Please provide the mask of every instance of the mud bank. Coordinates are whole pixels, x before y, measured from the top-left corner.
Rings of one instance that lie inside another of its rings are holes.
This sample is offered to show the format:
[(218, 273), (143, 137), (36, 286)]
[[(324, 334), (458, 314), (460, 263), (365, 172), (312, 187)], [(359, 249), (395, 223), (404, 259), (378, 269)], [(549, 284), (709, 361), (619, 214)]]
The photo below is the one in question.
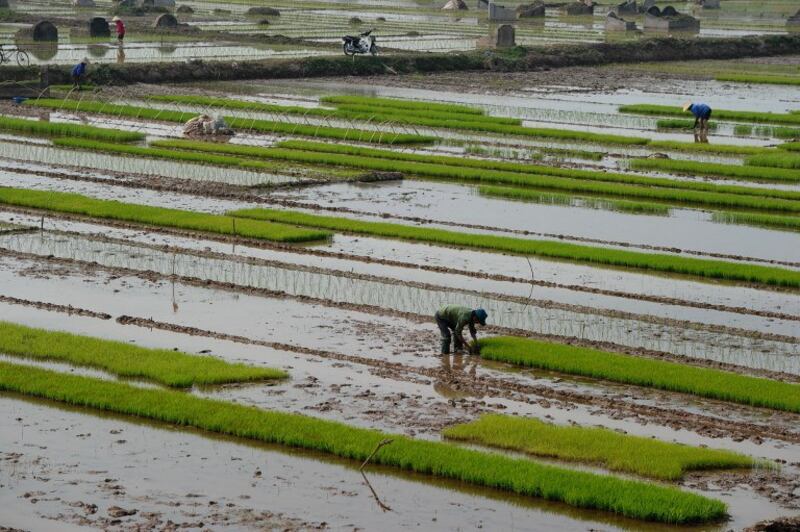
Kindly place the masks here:
[[(794, 54), (800, 47), (800, 35), (767, 35), (725, 39), (689, 39), (659, 38), (627, 43), (602, 43), (532, 47), (518, 47), (508, 50), (486, 50), (462, 53), (403, 54), (371, 58), (327, 57), (309, 57), (302, 59), (209, 62), (197, 61), (157, 64), (103, 64), (90, 69), (89, 82), (96, 84), (163, 83), (252, 79), (304, 78), (330, 76), (368, 76), (388, 73), (401, 74), (464, 71), (525, 71), (576, 66), (594, 66), (615, 63), (629, 63), (665, 61), (713, 59), (727, 59)], [(39, 68), (0, 68), (4, 79), (29, 79), (38, 75)], [(69, 83), (70, 68), (66, 66), (51, 66), (48, 71), (50, 83)]]

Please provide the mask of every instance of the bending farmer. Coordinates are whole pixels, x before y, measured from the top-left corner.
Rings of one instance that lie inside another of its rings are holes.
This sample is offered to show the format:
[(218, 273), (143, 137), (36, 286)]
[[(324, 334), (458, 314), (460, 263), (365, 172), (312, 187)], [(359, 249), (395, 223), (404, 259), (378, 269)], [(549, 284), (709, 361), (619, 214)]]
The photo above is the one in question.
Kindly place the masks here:
[[(455, 349), (459, 350), (466, 346), (471, 350), (476, 346), (477, 339), (475, 323), (485, 326), (488, 315), (484, 309), (480, 308), (474, 310), (466, 307), (454, 305), (448, 305), (441, 308), (435, 315), (436, 321), (441, 333), (441, 354), (450, 354), (451, 338), (455, 336)], [(473, 341), (472, 345), (465, 341), (463, 334), (463, 329), (467, 325)]]
[(704, 132), (708, 132), (708, 121), (712, 114), (712, 109), (707, 105), (703, 103), (691, 103), (687, 102), (683, 107), (683, 112), (690, 111), (695, 117), (694, 129), (697, 129), (699, 123), (700, 127), (700, 130)]
[(82, 80), (85, 79), (87, 66), (89, 62), (85, 57), (80, 63), (74, 66), (71, 72), (71, 75), (74, 87), (80, 90)]

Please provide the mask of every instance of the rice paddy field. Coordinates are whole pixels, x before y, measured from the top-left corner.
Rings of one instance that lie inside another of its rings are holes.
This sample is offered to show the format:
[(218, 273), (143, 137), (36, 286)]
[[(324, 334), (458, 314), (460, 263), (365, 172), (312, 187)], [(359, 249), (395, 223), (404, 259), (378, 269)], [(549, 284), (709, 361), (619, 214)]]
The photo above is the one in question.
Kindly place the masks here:
[[(255, 0), (178, 2), (178, 31), (153, 31), (156, 13), (126, 14), (126, 44), (86, 36), (85, 21), (115, 9), (108, 0), (83, 9), (61, 0), (11, 1), (11, 10), (0, 9), (0, 45), (29, 50), (33, 73), (90, 58), (90, 78), (81, 92), (59, 82), (13, 100), (19, 70), (0, 67), (0, 170), (0, 530), (443, 530), (663, 531), (796, 530), (800, 525), (800, 58), (797, 51), (769, 57), (466, 71), (307, 76), (301, 72), (264, 79), (221, 80), (208, 75), (247, 60), (329, 62), (341, 55), (340, 35), (375, 28), (381, 55), (431, 62), (482, 49), (492, 28), (483, 9), (449, 12), (430, 0), (283, 1), (268, 4), (281, 14), (248, 14)], [(697, 38), (786, 35), (797, 2), (722, 0), (721, 10), (673, 4), (702, 22)], [(605, 17), (615, 2), (598, 2), (593, 16), (568, 16), (549, 3), (544, 18), (513, 22), (521, 46), (632, 42), (650, 46), (648, 31), (615, 36), (604, 30)], [(448, 303), (489, 312), (474, 349), (442, 354), (435, 313)], [(135, 83), (106, 77), (113, 67), (165, 69), (164, 63), (202, 67), (196, 78)], [(59, 25), (59, 42), (46, 46), (21, 42), (16, 32), (43, 18)], [(184, 135), (183, 123), (201, 114), (222, 118), (235, 135)], [(684, 102), (705, 102), (714, 109), (708, 136), (695, 132)], [(624, 15), (642, 26), (644, 15)]]

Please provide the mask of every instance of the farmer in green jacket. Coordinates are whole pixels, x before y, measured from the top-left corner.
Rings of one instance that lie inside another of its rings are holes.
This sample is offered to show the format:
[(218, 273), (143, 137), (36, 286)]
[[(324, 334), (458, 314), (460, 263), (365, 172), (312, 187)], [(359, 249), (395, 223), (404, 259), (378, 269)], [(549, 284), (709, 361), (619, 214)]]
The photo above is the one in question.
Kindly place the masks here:
[[(451, 338), (455, 336), (455, 349), (460, 350), (465, 346), (472, 352), (476, 346), (477, 338), (475, 324), (478, 323), (482, 326), (486, 326), (486, 320), (488, 316), (487, 312), (481, 308), (476, 309), (455, 305), (446, 305), (436, 312), (435, 316), (437, 324), (441, 333), (441, 354), (450, 354)], [(465, 326), (469, 328), (469, 331), (473, 341), (473, 345), (466, 342), (463, 336), (463, 330)]]

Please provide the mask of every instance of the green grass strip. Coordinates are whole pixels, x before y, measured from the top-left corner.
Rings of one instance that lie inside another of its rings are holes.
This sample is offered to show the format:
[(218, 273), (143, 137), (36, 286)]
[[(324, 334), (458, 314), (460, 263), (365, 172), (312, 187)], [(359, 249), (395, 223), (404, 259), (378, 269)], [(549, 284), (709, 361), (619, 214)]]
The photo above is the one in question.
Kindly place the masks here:
[(269, 161), (246, 159), (235, 157), (215, 155), (204, 153), (162, 149), (149, 147), (114, 144), (89, 140), (67, 138), (53, 139), (54, 146), (112, 153), (117, 153), (141, 157), (183, 161), (227, 167), (233, 167), (275, 172), (290, 172), (294, 170), (304, 170), (307, 177), (315, 177), (315, 175), (306, 173), (310, 171), (317, 174), (321, 177), (338, 177), (345, 178), (357, 176), (359, 172), (335, 170), (306, 166), (299, 168), (293, 168), (286, 164)]
[(793, 85), (800, 85), (800, 76), (786, 76), (770, 75), (744, 74), (727, 73), (715, 75), (716, 81), (766, 84)]
[(137, 388), (126, 384), (0, 362), (0, 390), (103, 411), (153, 420), (261, 442), (314, 451), (350, 460), (355, 465), (368, 458), (384, 438), (393, 440), (371, 457), (371, 463), (417, 473), (564, 503), (575, 507), (608, 511), (631, 518), (677, 524), (718, 520), (726, 515), (726, 505), (722, 502), (670, 487), (567, 469), (465, 448), (446, 443), (420, 440), (296, 414), (277, 412), (200, 397), (171, 390)]
[(800, 151), (800, 142), (788, 142), (778, 146), (778, 148), (783, 150), (790, 151)]
[(652, 141), (648, 144), (648, 148), (655, 150), (665, 150), (698, 152), (702, 152), (737, 155), (752, 155), (766, 153), (772, 153), (774, 149), (770, 148), (754, 146), (701, 143), (663, 140), (665, 141)]
[(623, 434), (608, 429), (571, 426), (560, 426), (529, 418), (491, 414), (485, 414), (475, 421), (446, 428), (442, 434), (447, 438), (527, 453), (532, 455), (570, 461), (597, 464), (610, 470), (634, 474), (661, 480), (680, 480), (687, 471), (738, 468), (751, 468), (758, 464), (752, 458), (729, 451), (694, 447)]
[(374, 108), (367, 106), (350, 105), (335, 109), (293, 107), (242, 101), (228, 101), (221, 99), (196, 96), (173, 97), (169, 96), (158, 96), (162, 101), (174, 101), (180, 97), (186, 104), (191, 102), (201, 105), (237, 106), (236, 108), (295, 114), (315, 115), (334, 118), (381, 122), (393, 122), (415, 126), (522, 136), (551, 138), (563, 140), (575, 140), (605, 144), (642, 145), (650, 142), (645, 138), (611, 135), (564, 129), (546, 128), (534, 128), (522, 126), (519, 119), (448, 113), (431, 111), (421, 112), (383, 107)]
[(654, 170), (692, 175), (731, 177), (741, 180), (750, 181), (786, 182), (793, 183), (800, 181), (800, 172), (784, 168), (775, 168), (759, 166), (750, 166), (749, 161), (755, 161), (762, 157), (771, 157), (770, 161), (777, 161), (771, 156), (752, 156), (748, 161), (748, 165), (732, 165), (684, 160), (670, 159), (630, 159), (631, 168), (639, 170)]
[[(674, 129), (689, 130), (694, 129), (694, 120), (688, 119), (658, 119), (655, 126), (659, 129)], [(709, 123), (708, 126), (710, 130), (716, 130), (717, 127), (716, 123)]]
[(102, 128), (80, 124), (49, 122), (4, 116), (0, 116), (0, 130), (11, 131), (20, 133), (47, 136), (62, 136), (77, 137), (117, 142), (128, 142), (144, 140), (145, 135), (141, 133)]
[[(662, 201), (672, 203), (726, 208), (794, 212), (800, 212), (800, 192), (692, 182), (651, 177), (577, 170), (512, 163), (433, 156), (434, 163), (401, 160), (406, 156), (418, 157), (420, 155), (376, 150), (377, 154), (388, 153), (387, 158), (339, 153), (338, 150), (370, 150), (351, 146), (288, 142), (280, 146), (302, 146), (313, 147), (314, 151), (282, 148), (266, 148), (183, 140), (153, 141), (152, 146), (238, 155), (377, 171), (402, 172), (408, 175), (429, 178), (518, 186), (554, 191)], [(555, 173), (563, 172), (577, 177), (569, 178), (485, 169), (474, 167), (457, 166), (459, 160), (480, 163), (510, 165), (521, 168), (543, 169)], [(643, 186), (613, 182), (617, 179), (663, 186)], [(593, 182), (594, 179), (606, 179), (612, 182)], [(447, 164), (452, 159), (455, 164)]]
[[(347, 140), (380, 144), (405, 144), (428, 143), (435, 141), (434, 137), (411, 134), (400, 134), (375, 132), (362, 130), (300, 124), (285, 122), (229, 117), (224, 118), (231, 128), (267, 133), (281, 133), (291, 135), (326, 138), (340, 140)], [(24, 103), (28, 105), (74, 112), (92, 112), (137, 119), (156, 120), (179, 123), (184, 123), (197, 115), (197, 113), (166, 110), (85, 100), (81, 101), (53, 99), (31, 99)]]
[(192, 355), (165, 349), (149, 349), (129, 344), (85, 336), (28, 327), (0, 321), (0, 353), (12, 356), (41, 360), (55, 361), (100, 369), (123, 378), (145, 379), (172, 387), (190, 387), (196, 385), (211, 385), (287, 378), (288, 374), (282, 370), (249, 366), (238, 363), (230, 363), (214, 357)]
[(755, 226), (800, 231), (800, 217), (790, 216), (767, 215), (752, 213), (726, 212), (713, 212), (712, 217), (713, 222)]
[[(789, 124), (800, 124), (800, 115), (788, 113), (786, 114), (774, 113), (713, 109), (713, 115), (715, 119), (732, 120), (745, 122), (764, 123)], [(623, 105), (618, 110), (623, 113), (669, 116), (684, 116), (688, 115), (680, 107), (646, 104)]]
[(767, 167), (789, 169), (800, 169), (800, 154), (794, 154), (783, 152), (779, 152), (768, 155), (758, 155), (750, 157), (746, 159), (746, 166)]
[(575, 200), (582, 202), (584, 207), (625, 212), (635, 214), (668, 215), (670, 210), (670, 206), (656, 203), (635, 202), (623, 200), (610, 200), (561, 194), (546, 193), (528, 189), (509, 187), (479, 186), (479, 194), (491, 197), (497, 197), (515, 199), (544, 204), (573, 205)]
[(374, 236), (459, 246), (469, 248), (538, 256), (587, 263), (641, 270), (688, 275), (698, 277), (742, 281), (779, 286), (800, 287), (800, 272), (773, 267), (728, 262), (587, 246), (563, 242), (523, 239), (511, 237), (468, 233), (382, 222), (362, 221), (348, 218), (321, 216), (292, 211), (256, 208), (234, 211), (228, 214), (234, 216)]
[(428, 111), (449, 113), (481, 115), (485, 114), (482, 109), (458, 104), (449, 104), (388, 98), (369, 97), (361, 96), (343, 96), (327, 96), (320, 99), (321, 102), (335, 105), (346, 105), (367, 106), (375, 108), (384, 108), (413, 111), (420, 111), (424, 112)]
[(89, 216), (102, 219), (119, 220), (156, 226), (200, 231), (280, 242), (304, 242), (322, 240), (330, 237), (330, 232), (304, 229), (284, 225), (238, 219), (228, 216), (210, 214), (121, 202), (112, 200), (100, 200), (77, 194), (49, 191), (39, 191), (4, 187), (0, 187), (0, 203), (9, 205)]
[[(514, 162), (412, 153), (378, 149), (351, 145), (314, 142), (310, 141), (291, 140), (281, 142), (278, 146), (288, 149), (374, 158), (442, 165), (449, 167), (448, 175), (431, 175), (431, 177), (451, 177), (518, 185), (525, 185), (524, 178), (517, 176), (504, 180), (498, 177), (503, 175), (495, 173), (465, 172), (458, 174), (458, 168), (472, 168), (532, 175), (531, 186), (543, 176), (549, 176), (573, 179), (690, 190), (717, 193), (770, 197), (783, 199), (800, 200), (800, 193), (793, 191), (776, 191), (760, 188), (687, 181), (619, 173), (587, 170)], [(364, 164), (361, 159), (347, 158), (329, 158), (330, 163), (343, 165), (359, 163)], [(173, 147), (192, 146), (184, 141), (166, 141), (163, 145)], [(246, 153), (258, 157), (264, 150), (257, 148)], [(403, 171), (403, 167), (397, 166), (396, 171)], [(202, 146), (194, 149), (206, 149)]]
[(513, 337), (494, 337), (479, 340), (481, 357), (486, 359), (510, 363), (515, 365), (542, 369), (622, 383), (682, 393), (758, 407), (762, 407), (792, 412), (800, 412), (800, 385), (681, 364), (606, 352), (593, 349)]

